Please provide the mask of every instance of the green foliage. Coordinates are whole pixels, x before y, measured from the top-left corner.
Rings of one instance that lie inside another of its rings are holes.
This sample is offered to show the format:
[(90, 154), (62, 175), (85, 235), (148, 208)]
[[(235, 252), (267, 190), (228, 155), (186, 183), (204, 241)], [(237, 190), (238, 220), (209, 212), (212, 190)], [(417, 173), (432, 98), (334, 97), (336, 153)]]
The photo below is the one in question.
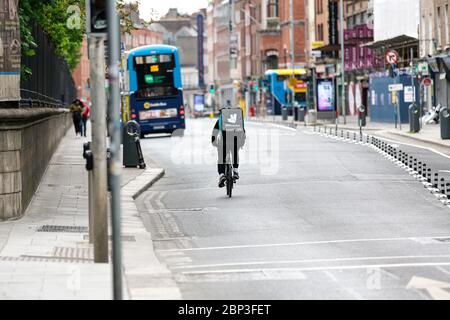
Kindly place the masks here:
[[(27, 56), (34, 56), (37, 45), (33, 37), (32, 32), (33, 25), (36, 23), (40, 25), (50, 38), (56, 49), (56, 53), (65, 59), (72, 71), (77, 65), (80, 58), (79, 54), (85, 31), (84, 12), (85, 0), (20, 0), (19, 5), (19, 13), (22, 49), (22, 55)], [(21, 73), (24, 82), (30, 77), (31, 71), (28, 66), (22, 65)]]
[[(34, 56), (37, 45), (32, 35), (32, 28), (34, 23), (38, 23), (49, 36), (56, 49), (56, 53), (65, 59), (72, 71), (78, 65), (80, 58), (80, 51), (85, 33), (85, 2), (90, 0), (19, 0), (19, 7), (20, 26), (22, 46), (22, 54), (26, 56)], [(122, 25), (125, 32), (130, 32), (133, 28), (131, 21), (131, 11), (138, 11), (139, 0), (127, 7), (124, 0), (117, 0), (117, 8), (122, 20)], [(31, 70), (26, 66), (22, 66), (22, 76), (24, 80), (28, 79), (31, 74)]]

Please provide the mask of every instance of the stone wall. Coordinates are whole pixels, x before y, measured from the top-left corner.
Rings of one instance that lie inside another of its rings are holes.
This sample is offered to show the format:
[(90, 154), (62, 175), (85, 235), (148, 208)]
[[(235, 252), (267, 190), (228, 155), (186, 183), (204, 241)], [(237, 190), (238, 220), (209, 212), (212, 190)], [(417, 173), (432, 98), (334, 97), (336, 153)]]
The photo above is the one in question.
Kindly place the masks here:
[(0, 109), (0, 220), (19, 218), (23, 215), (37, 188), (50, 160), (60, 141), (72, 124), (70, 113), (64, 109)]

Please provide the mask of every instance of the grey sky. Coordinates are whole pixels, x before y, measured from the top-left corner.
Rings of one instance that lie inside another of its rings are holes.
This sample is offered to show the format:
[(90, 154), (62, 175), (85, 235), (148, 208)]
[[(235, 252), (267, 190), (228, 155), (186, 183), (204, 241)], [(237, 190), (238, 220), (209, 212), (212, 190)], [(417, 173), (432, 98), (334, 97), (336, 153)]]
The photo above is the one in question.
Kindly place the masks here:
[(140, 9), (141, 17), (147, 20), (152, 16), (151, 12), (156, 12), (160, 16), (165, 14), (171, 8), (177, 8), (182, 13), (192, 13), (202, 8), (206, 8), (209, 0), (141, 0), (141, 5)]

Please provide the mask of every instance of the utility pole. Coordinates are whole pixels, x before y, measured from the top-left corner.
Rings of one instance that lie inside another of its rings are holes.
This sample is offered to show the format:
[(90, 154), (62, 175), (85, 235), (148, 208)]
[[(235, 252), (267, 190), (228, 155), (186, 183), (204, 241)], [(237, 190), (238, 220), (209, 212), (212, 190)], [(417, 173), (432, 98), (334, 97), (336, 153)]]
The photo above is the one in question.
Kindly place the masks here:
[(121, 182), (121, 161), (120, 157), (121, 135), (120, 108), (121, 99), (119, 77), (119, 67), (121, 63), (121, 40), (120, 23), (116, 8), (116, 0), (108, 0), (107, 7), (108, 29), (109, 65), (110, 92), (109, 107), (109, 131), (111, 135), (110, 141), (111, 155), (109, 175), (110, 175), (111, 191), (112, 246), (113, 272), (113, 294), (114, 300), (122, 300), (122, 273), (121, 230), (121, 204), (120, 200)]
[[(291, 95), (291, 101), (292, 119), (292, 123), (294, 123), (294, 106), (295, 88), (294, 84), (295, 74), (295, 50), (294, 33), (295, 29), (294, 10), (294, 0), (290, 0), (290, 22), (291, 26), (290, 35), (291, 59), (292, 75), (293, 80), (291, 84), (293, 85)], [(305, 40), (305, 44), (306, 46), (306, 42)]]
[(344, 122), (344, 124), (346, 124), (346, 120), (345, 91), (345, 78), (344, 61), (345, 57), (344, 44), (344, 9), (343, 0), (340, 0), (340, 32), (341, 54), (341, 98), (342, 110)]
[(235, 22), (235, 0), (229, 0), (230, 14), (229, 27), (230, 39), (230, 77), (233, 83), (232, 88), (233, 86), (233, 106), (237, 105), (236, 104), (236, 100), (237, 92), (234, 81), (235, 79), (235, 74), (237, 67), (237, 51), (236, 53), (237, 48), (236, 44), (237, 40), (235, 30), (236, 27)]
[(105, 80), (105, 50), (104, 46), (105, 36), (105, 32), (98, 32), (94, 17), (98, 13), (91, 10), (92, 9), (96, 10), (101, 6), (97, 3), (86, 0), (86, 29), (88, 37), (89, 48), (90, 70), (91, 90), (92, 112), (91, 122), (92, 128), (92, 137), (91, 148), (93, 156), (93, 169), (91, 175), (90, 206), (90, 226), (94, 230), (90, 230), (90, 236), (93, 235), (94, 253), (94, 263), (108, 263), (109, 258), (108, 241), (108, 228), (107, 177), (106, 126), (106, 103)]
[(107, 163), (106, 140), (106, 103), (105, 80), (105, 60), (104, 35), (96, 34), (90, 34), (91, 38), (92, 54), (90, 66), (91, 82), (92, 117), (91, 121), (92, 125), (92, 150), (94, 162), (92, 175), (93, 180), (92, 183), (93, 209), (92, 222), (94, 229), (94, 261), (97, 263), (108, 263), (108, 244), (107, 183)]

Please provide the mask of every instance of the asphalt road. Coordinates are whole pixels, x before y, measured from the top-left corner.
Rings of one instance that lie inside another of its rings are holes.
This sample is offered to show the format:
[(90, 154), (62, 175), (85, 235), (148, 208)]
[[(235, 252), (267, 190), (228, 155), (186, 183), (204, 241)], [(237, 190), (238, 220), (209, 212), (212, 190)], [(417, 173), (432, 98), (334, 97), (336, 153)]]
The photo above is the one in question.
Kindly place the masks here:
[[(368, 147), (343, 142), (312, 134), (309, 128), (291, 129), (268, 124), (247, 124), (248, 142), (241, 155), (240, 179), (235, 188), (233, 198), (227, 198), (224, 189), (217, 188), (216, 151), (210, 144), (210, 135), (214, 122), (208, 119), (188, 121), (185, 137), (150, 137), (142, 141), (143, 150), (160, 166), (166, 169), (166, 175), (136, 201), (146, 225), (152, 233), (156, 252), (160, 260), (170, 268), (185, 299), (450, 299), (450, 209), (442, 205), (434, 196), (402, 169)], [(436, 154), (425, 154), (445, 170), (445, 161)]]

